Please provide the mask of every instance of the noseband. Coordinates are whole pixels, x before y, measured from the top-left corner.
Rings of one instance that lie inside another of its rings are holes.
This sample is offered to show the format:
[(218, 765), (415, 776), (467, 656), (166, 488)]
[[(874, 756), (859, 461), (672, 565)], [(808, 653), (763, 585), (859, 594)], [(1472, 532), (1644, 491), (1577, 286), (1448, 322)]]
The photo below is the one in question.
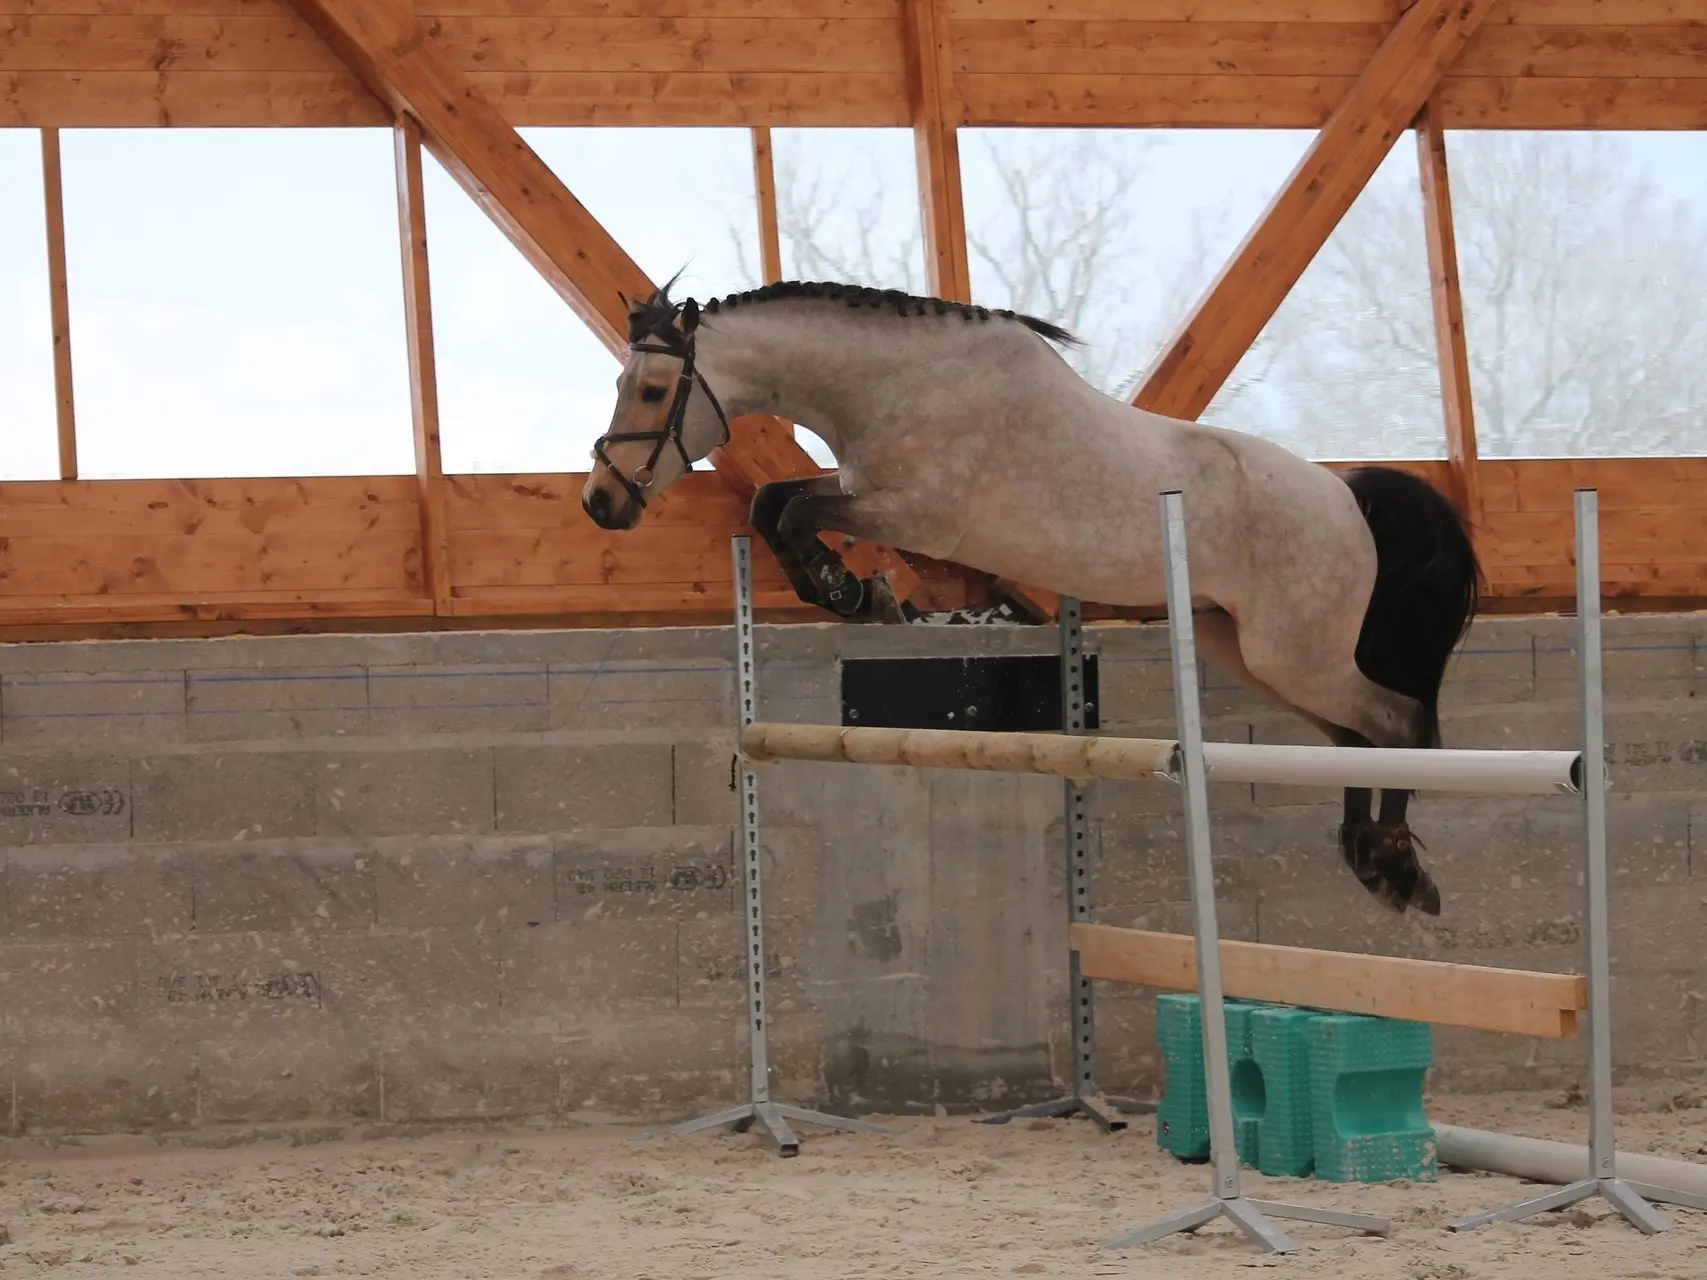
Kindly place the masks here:
[[(730, 424), (715, 395), (696, 368), (695, 334), (698, 316), (698, 308), (691, 299), (683, 307), (683, 328), (678, 332), (672, 325), (650, 328), (644, 315), (631, 316), (630, 352), (671, 355), (683, 360), (675, 391), (662, 429), (608, 433), (594, 443), (593, 454), (624, 488), (630, 499), (643, 509), (646, 505), (645, 490), (654, 480), (656, 466), (665, 448), (673, 445), (681, 457), (686, 471), (693, 467), (683, 440), (686, 408), (695, 382), (703, 390), (724, 428), (722, 444), (727, 444), (731, 436)], [(654, 446), (646, 463), (630, 476), (624, 474), (605, 453), (607, 443), (651, 441)], [(645, 341), (649, 336), (657, 341)]]

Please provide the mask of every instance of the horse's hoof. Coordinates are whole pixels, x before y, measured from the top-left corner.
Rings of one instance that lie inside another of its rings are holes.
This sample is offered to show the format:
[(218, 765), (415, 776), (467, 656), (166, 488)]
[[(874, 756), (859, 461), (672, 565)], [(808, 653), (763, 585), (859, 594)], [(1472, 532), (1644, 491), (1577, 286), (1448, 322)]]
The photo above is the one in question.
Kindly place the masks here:
[[(880, 573), (869, 579), (865, 580), (870, 601), (870, 618), (878, 623), (905, 624), (912, 620), (905, 602), (898, 600), (885, 574)], [(912, 616), (918, 616), (915, 609)]]
[(1416, 853), (1417, 842), (1406, 824), (1387, 825), (1368, 820), (1340, 828), (1340, 842), (1346, 863), (1370, 893), (1395, 913), (1402, 913), (1412, 906), (1428, 916), (1438, 916), (1442, 910), (1439, 889), (1421, 865)]

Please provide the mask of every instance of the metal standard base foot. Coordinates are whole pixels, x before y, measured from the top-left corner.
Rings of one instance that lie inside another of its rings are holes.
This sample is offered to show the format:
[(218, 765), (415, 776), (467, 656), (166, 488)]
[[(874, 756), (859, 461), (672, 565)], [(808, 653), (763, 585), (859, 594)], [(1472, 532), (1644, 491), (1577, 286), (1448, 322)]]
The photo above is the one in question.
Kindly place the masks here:
[(1079, 1114), (1087, 1116), (1104, 1132), (1117, 1132), (1125, 1129), (1127, 1122), (1111, 1110), (1111, 1106), (1118, 1107), (1118, 1102), (1093, 1096), (1089, 1097), (1067, 1096), (1045, 1102), (1023, 1106), (976, 1119), (977, 1124), (1004, 1124), (1013, 1119), (1035, 1117), (1064, 1118)]
[[(1633, 1185), (1616, 1178), (1600, 1179), (1590, 1178), (1503, 1208), (1478, 1214), (1448, 1225), (1455, 1232), (1470, 1230), (1496, 1222), (1521, 1220), (1539, 1213), (1566, 1208), (1596, 1196), (1604, 1198), (1628, 1220), (1646, 1234), (1656, 1234), (1670, 1229), (1670, 1220), (1648, 1203)], [(1666, 1192), (1654, 1195), (1656, 1199), (1684, 1194)]]
[(1689, 1192), (1684, 1192), (1645, 1183), (1620, 1179), (1624, 1186), (1645, 1200), (1703, 1211), (1707, 1211), (1707, 1196)]
[(1348, 1211), (1321, 1208), (1250, 1198), (1245, 1198), (1245, 1204), (1271, 1216), (1291, 1220), (1341, 1227), (1375, 1235), (1386, 1236), (1390, 1229), (1389, 1220), (1377, 1216)]
[(1386, 1235), (1389, 1229), (1388, 1220), (1369, 1215), (1301, 1206), (1238, 1197), (1213, 1199), (1104, 1241), (1105, 1247), (1119, 1249), (1146, 1243), (1180, 1232), (1193, 1232), (1219, 1217), (1226, 1216), (1267, 1253), (1294, 1252), (1299, 1246), (1269, 1220), (1269, 1216), (1345, 1227), (1376, 1235)]
[(727, 1110), (670, 1126), (662, 1130), (636, 1135), (636, 1140), (649, 1140), (659, 1134), (690, 1134), (726, 1126), (737, 1132), (745, 1132), (757, 1121), (776, 1146), (780, 1155), (785, 1157), (798, 1155), (799, 1141), (787, 1123), (790, 1119), (848, 1132), (864, 1132), (887, 1134), (890, 1130), (872, 1123), (779, 1103), (761, 1102), (741, 1104)]

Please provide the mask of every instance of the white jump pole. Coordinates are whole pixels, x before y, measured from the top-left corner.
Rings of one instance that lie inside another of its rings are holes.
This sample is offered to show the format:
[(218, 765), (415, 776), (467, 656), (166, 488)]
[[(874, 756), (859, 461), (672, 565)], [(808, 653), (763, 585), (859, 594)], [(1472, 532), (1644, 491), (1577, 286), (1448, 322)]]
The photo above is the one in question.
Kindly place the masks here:
[(1577, 794), (1581, 788), (1581, 757), (1576, 751), (1379, 748), (1210, 742), (1203, 747), (1208, 780), (1305, 786), (1452, 791), (1479, 794)]
[(1648, 1200), (1707, 1209), (1707, 1197), (1623, 1180), (1617, 1176), (1613, 1112), (1609, 975), (1609, 947), (1604, 708), (1600, 556), (1597, 490), (1575, 490), (1575, 535), (1584, 847), (1586, 865), (1584, 874), (1590, 1074), (1590, 1125), (1587, 1176), (1551, 1192), (1450, 1224), (1450, 1230), (1463, 1231), (1500, 1221), (1517, 1221), (1545, 1211), (1562, 1209), (1598, 1195), (1647, 1235), (1669, 1230), (1671, 1223)]
[(1185, 819), (1211, 1147), (1212, 1186), (1210, 1199), (1105, 1241), (1109, 1248), (1123, 1248), (1194, 1230), (1225, 1215), (1267, 1252), (1289, 1252), (1299, 1247), (1271, 1221), (1271, 1217), (1316, 1222), (1382, 1235), (1388, 1232), (1388, 1221), (1374, 1216), (1249, 1199), (1241, 1194), (1233, 1122), (1207, 800), (1207, 777), (1197, 674), (1183, 496), (1177, 489), (1161, 495), (1161, 516), (1179, 749), (1178, 766), (1185, 799)]

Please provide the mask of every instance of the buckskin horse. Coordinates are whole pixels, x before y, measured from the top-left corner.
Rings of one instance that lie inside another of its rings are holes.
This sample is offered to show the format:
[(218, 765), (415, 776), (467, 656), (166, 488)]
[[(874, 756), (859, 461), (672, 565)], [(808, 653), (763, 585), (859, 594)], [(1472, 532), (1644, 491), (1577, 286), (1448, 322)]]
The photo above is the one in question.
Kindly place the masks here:
[[(1166, 599), (1157, 494), (1184, 491), (1199, 643), (1206, 659), (1237, 681), (1303, 717), (1340, 746), (1439, 747), (1437, 700), (1446, 665), (1473, 620), (1482, 573), (1459, 512), (1428, 483), (1391, 467), (1330, 470), (1255, 435), (1150, 414), (1101, 393), (1075, 373), (1056, 347), (1077, 341), (1053, 323), (1007, 311), (843, 284), (784, 282), (698, 304), (669, 298), (669, 285), (628, 303), (630, 343), (609, 431), (596, 443), (581, 505), (601, 528), (633, 529), (652, 499), (728, 438), (731, 417), (769, 414), (814, 430), (836, 458), (835, 473), (762, 485), (749, 517), (803, 600), (855, 620), (906, 620), (882, 579), (856, 579), (818, 534), (847, 534), (1107, 605), (1154, 606)], [(1419, 862), (1406, 815), (1410, 791), (1384, 790), (1374, 815), (1370, 789), (1346, 789), (1339, 841), (1345, 861), (1366, 889), (1393, 910), (1440, 914), (1439, 890)]]

